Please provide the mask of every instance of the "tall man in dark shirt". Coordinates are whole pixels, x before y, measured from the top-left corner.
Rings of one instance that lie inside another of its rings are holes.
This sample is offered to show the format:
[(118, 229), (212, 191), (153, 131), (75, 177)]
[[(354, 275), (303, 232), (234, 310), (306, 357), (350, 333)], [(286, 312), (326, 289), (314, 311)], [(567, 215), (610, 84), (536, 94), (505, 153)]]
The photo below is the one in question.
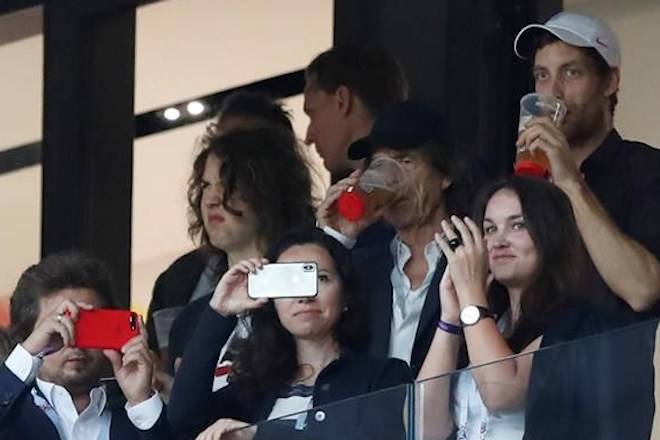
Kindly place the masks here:
[(547, 118), (534, 119), (521, 134), (516, 144), (545, 150), (551, 165), (553, 182), (566, 193), (571, 202), (583, 240), (595, 266), (607, 287), (636, 311), (650, 310), (660, 297), (660, 151), (642, 143), (623, 140), (614, 127), (614, 114), (621, 75), (620, 70), (621, 60), (620, 47), (614, 32), (601, 20), (581, 14), (559, 13), (544, 24), (532, 24), (521, 30), (514, 43), (515, 53), (522, 58), (532, 58), (536, 92), (557, 97), (566, 103), (568, 111), (563, 124), (558, 128)]

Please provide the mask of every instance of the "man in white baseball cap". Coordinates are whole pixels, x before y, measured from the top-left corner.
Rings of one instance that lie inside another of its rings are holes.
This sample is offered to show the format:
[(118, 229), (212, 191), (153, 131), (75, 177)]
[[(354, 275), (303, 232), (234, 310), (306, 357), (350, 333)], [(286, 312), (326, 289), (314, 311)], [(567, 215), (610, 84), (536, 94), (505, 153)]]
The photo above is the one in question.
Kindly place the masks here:
[(553, 182), (567, 194), (574, 210), (583, 240), (599, 274), (600, 291), (614, 293), (636, 311), (653, 309), (660, 295), (660, 151), (642, 143), (623, 140), (613, 125), (620, 79), (621, 51), (616, 35), (602, 20), (582, 14), (563, 12), (554, 16), (544, 24), (531, 24), (522, 29), (515, 39), (514, 49), (519, 58), (533, 60), (533, 74), (536, 92), (557, 97), (566, 103), (568, 113), (559, 129), (547, 117), (532, 120), (518, 138), (517, 145), (543, 150), (549, 158)]

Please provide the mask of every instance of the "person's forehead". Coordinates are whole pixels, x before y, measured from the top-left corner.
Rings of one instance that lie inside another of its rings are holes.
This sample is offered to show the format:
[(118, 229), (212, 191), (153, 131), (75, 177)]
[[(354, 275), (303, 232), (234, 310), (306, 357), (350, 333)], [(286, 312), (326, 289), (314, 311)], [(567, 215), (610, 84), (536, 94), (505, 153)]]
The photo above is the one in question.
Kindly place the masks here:
[(586, 57), (583, 51), (579, 48), (565, 43), (561, 41), (556, 41), (536, 50), (534, 58), (534, 67), (548, 67), (545, 65), (549, 62), (557, 63), (563, 65), (571, 63), (582, 63), (586, 62)]

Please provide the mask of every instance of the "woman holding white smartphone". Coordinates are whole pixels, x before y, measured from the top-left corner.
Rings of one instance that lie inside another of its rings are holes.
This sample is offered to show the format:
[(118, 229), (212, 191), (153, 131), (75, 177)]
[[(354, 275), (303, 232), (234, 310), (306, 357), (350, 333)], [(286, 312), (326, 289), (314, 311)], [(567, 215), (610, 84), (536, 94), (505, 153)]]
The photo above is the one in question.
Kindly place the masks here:
[[(397, 359), (375, 359), (358, 353), (365, 346), (364, 318), (361, 293), (355, 282), (349, 252), (339, 243), (317, 228), (288, 232), (269, 252), (266, 259), (248, 259), (235, 264), (222, 278), (201, 320), (178, 373), (168, 412), (173, 427), (189, 433), (207, 428), (198, 438), (217, 438), (221, 434), (250, 438), (254, 435), (321, 438), (364, 438), (365, 431), (373, 438), (397, 438), (404, 432), (401, 414), (405, 391), (383, 398), (378, 405), (364, 404), (358, 401), (332, 406), (308, 416), (307, 412), (287, 417), (291, 414), (336, 401), (408, 382), (411, 378), (407, 364)], [(317, 296), (301, 298), (250, 299), (247, 290), (248, 274), (255, 273), (270, 260), (276, 262), (315, 262), (318, 268), (318, 292)], [(212, 376), (222, 335), (230, 331), (225, 318), (245, 314), (251, 317), (251, 337), (241, 341), (236, 349), (229, 385), (214, 393), (205, 380)], [(280, 419), (256, 429), (235, 430), (255, 422), (275, 418)]]

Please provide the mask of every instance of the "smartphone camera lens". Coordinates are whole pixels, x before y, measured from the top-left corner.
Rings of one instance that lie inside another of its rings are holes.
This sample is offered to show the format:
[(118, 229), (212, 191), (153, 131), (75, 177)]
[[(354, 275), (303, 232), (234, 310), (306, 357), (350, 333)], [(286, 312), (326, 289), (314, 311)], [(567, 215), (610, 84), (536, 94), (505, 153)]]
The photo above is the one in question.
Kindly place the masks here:
[(313, 271), (314, 267), (312, 264), (307, 264), (303, 266), (303, 270), (306, 272), (308, 272)]
[(137, 327), (137, 317), (135, 313), (131, 313), (129, 320), (130, 329), (133, 331), (135, 331)]

